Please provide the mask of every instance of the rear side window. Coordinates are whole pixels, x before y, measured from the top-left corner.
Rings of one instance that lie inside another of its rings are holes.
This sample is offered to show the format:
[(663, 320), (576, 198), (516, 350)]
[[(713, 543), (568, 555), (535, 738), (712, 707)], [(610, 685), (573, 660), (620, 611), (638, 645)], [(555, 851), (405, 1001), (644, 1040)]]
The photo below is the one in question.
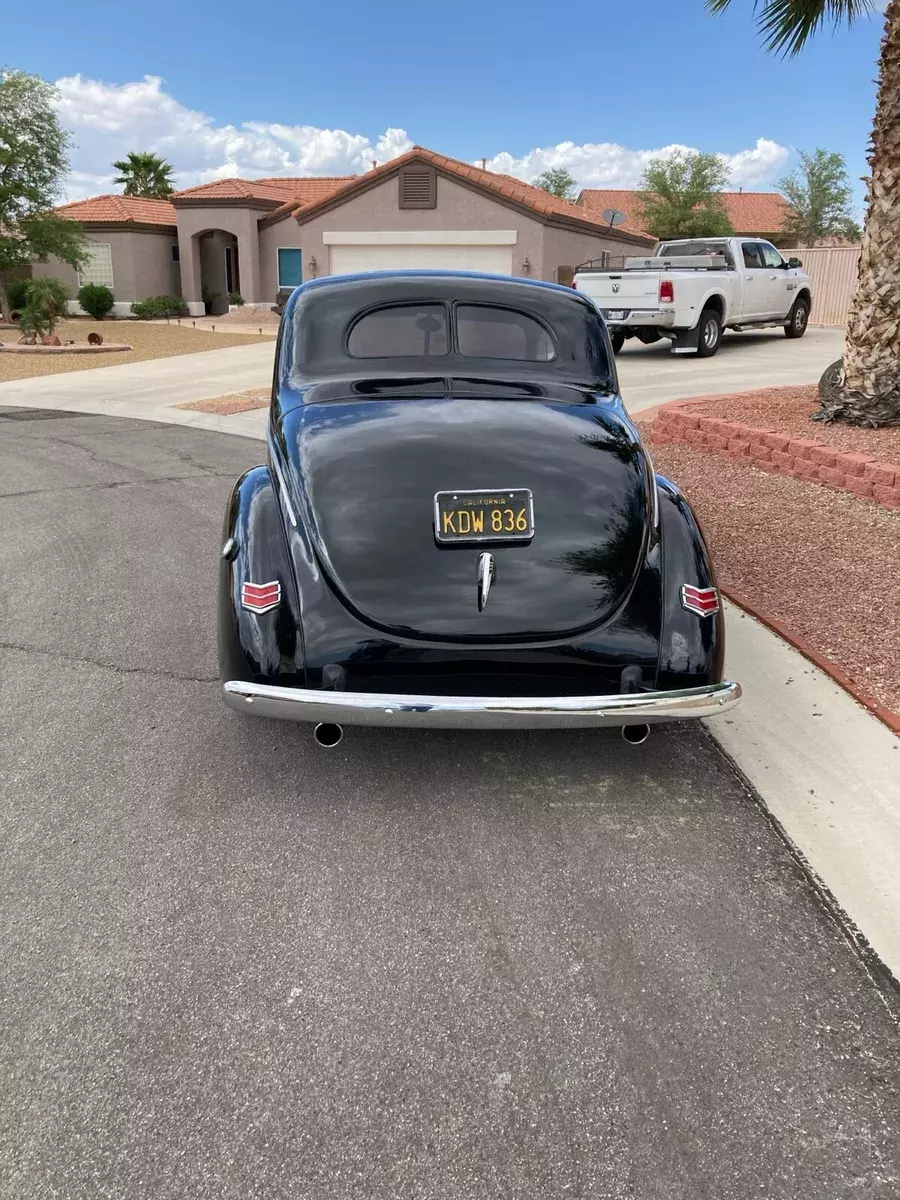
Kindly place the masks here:
[(395, 358), (445, 356), (448, 352), (447, 311), (441, 304), (406, 304), (380, 308), (363, 315), (351, 328), (347, 344), (348, 353), (353, 357), (366, 358), (390, 357)]
[(537, 362), (548, 362), (556, 357), (556, 348), (549, 332), (540, 322), (525, 314), (507, 309), (476, 305), (458, 305), (456, 311), (457, 337), (459, 353), (466, 357)]
[(760, 254), (759, 244), (755, 243), (743, 243), (742, 248), (744, 264), (745, 268), (752, 269), (763, 269), (763, 263)]

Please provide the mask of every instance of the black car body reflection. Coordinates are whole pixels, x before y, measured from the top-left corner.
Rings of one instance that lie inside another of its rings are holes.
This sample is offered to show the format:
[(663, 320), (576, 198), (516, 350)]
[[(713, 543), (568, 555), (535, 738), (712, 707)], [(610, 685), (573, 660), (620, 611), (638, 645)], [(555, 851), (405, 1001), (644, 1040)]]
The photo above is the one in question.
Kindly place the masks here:
[[(266, 463), (237, 482), (226, 513), (224, 538), (234, 540), (221, 561), (219, 639), (222, 680), (287, 688), (416, 696), (596, 696), (702, 687), (722, 679), (723, 628), (709, 556), (690, 506), (672, 484), (658, 477), (621, 403), (608, 336), (597, 310), (575, 291), (551, 285), (458, 273), (407, 272), (321, 279), (298, 288), (285, 308), (277, 347)], [(437, 492), (477, 506), (461, 526), (481, 536), (439, 544), (434, 525)], [(498, 525), (489, 505), (502, 505), (511, 488), (531, 491), (534, 535), (516, 536), (514, 513)], [(246, 603), (245, 585), (280, 584), (278, 605), (260, 613)], [(698, 612), (685, 605), (684, 585), (705, 597)], [(490, 563), (489, 591), (478, 599), (485, 562)]]

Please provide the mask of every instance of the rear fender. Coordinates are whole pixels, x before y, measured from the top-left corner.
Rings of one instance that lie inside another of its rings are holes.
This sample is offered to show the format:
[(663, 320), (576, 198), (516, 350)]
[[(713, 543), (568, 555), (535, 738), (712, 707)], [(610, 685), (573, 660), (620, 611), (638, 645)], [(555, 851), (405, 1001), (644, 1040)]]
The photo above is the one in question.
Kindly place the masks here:
[(701, 588), (716, 587), (716, 581), (709, 553), (695, 515), (682, 493), (667, 479), (657, 475), (659, 502), (662, 557), (662, 614), (657, 686), (661, 690), (694, 687), (721, 681), (724, 655), (724, 618), (721, 609), (715, 614), (700, 616), (683, 608), (681, 588), (686, 584)]
[[(288, 686), (306, 686), (305, 662), (301, 618), (296, 586), (291, 568), (282, 517), (269, 469), (261, 466), (246, 472), (236, 483), (227, 508), (223, 532), (223, 553), (220, 559), (218, 613), (218, 640), (220, 675), (224, 679), (279, 683)], [(274, 606), (263, 612), (255, 612), (244, 605), (243, 584), (278, 584), (281, 592)]]

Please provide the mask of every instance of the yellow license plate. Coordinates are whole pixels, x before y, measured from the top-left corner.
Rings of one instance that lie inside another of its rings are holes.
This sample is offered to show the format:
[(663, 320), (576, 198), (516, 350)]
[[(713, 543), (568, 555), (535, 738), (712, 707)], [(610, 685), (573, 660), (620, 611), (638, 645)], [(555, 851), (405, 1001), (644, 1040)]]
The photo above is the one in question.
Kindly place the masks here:
[(534, 535), (533, 497), (530, 489), (515, 489), (442, 491), (434, 495), (434, 523), (436, 540), (441, 543), (492, 541), (529, 541)]

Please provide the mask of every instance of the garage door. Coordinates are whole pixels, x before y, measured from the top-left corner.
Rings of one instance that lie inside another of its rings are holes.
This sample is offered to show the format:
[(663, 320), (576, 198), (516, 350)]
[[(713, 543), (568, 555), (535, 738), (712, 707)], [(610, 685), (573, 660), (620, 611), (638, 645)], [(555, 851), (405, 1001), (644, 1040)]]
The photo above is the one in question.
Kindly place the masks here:
[(390, 269), (446, 269), (480, 271), (508, 275), (512, 273), (512, 247), (497, 245), (411, 245), (379, 244), (375, 245), (334, 245), (330, 247), (331, 273), (336, 275)]

